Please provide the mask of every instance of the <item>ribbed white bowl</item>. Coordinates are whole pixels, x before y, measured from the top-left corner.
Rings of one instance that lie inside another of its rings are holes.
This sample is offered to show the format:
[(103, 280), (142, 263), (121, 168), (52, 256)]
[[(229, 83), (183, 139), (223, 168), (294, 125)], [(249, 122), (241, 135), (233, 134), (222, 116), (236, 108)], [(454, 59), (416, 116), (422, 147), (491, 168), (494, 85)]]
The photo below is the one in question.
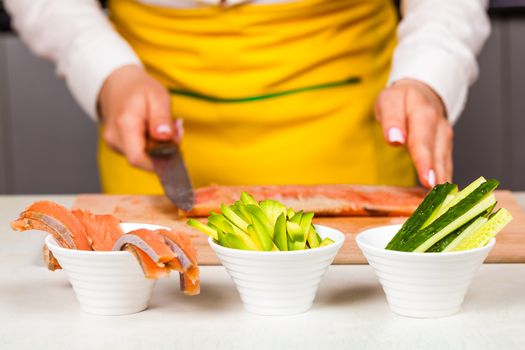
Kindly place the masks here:
[(405, 316), (423, 318), (443, 317), (451, 315), (459, 311), (467, 290), (477, 270), (495, 244), (495, 238), (485, 247), (458, 252), (442, 253), (418, 253), (393, 251), (383, 249), (402, 225), (392, 225), (374, 228), (364, 231), (357, 236), (356, 240), (359, 247), (376, 273), (382, 286), (391, 310), (396, 313)]
[[(66, 273), (82, 309), (89, 313), (104, 315), (124, 315), (138, 312), (147, 308), (156, 280), (146, 279), (140, 265), (136, 259), (130, 252), (124, 251), (113, 252), (109, 251), (86, 251), (70, 249), (60, 247), (52, 236), (48, 235), (45, 241), (47, 246), (56, 258)], [(140, 228), (153, 229), (166, 228), (161, 226), (144, 224), (125, 223), (120, 225), (125, 233)]]
[(272, 252), (246, 251), (222, 247), (209, 238), (209, 243), (235, 283), (246, 310), (253, 313), (264, 315), (288, 315), (302, 313), (311, 308), (314, 299), (321, 279), (344, 242), (345, 236), (340, 232), (334, 229), (316, 225), (317, 230), (322, 238), (328, 237), (334, 240), (334, 244), (319, 248), (306, 250), (285, 252)]

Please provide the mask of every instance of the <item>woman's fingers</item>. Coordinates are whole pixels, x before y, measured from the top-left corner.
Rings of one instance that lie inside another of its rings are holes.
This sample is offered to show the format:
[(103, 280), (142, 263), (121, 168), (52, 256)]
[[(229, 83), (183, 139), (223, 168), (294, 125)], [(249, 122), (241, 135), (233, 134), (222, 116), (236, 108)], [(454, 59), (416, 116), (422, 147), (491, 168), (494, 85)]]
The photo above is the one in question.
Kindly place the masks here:
[(436, 184), (450, 180), (452, 175), (452, 130), (445, 116), (443, 103), (437, 94), (427, 85), (421, 82), (409, 79), (403, 79), (384, 90), (380, 95), (375, 105), (376, 116), (381, 124), (385, 138), (391, 145), (406, 145), (417, 171), (421, 184), (426, 187), (432, 187)]
[(116, 69), (105, 81), (98, 97), (99, 108), (104, 126), (103, 136), (109, 147), (118, 152), (123, 154), (131, 165), (148, 170), (152, 170), (152, 162), (146, 152), (146, 140), (148, 136), (158, 140), (169, 140), (181, 135), (175, 129), (171, 119), (170, 96), (164, 87), (150, 76), (139, 66), (129, 65)]
[(134, 114), (129, 114), (120, 118), (119, 128), (121, 131), (121, 145), (123, 154), (125, 155), (130, 165), (143, 169), (152, 171), (153, 167), (152, 162), (146, 152), (146, 141), (145, 137), (146, 129), (146, 124), (144, 119)]
[(172, 120), (173, 130), (174, 128), (174, 134), (173, 141), (178, 144), (180, 144), (184, 133), (183, 119), (179, 118)]
[(172, 125), (171, 116), (170, 97), (168, 93), (163, 87), (159, 89), (152, 89), (146, 93), (147, 111), (147, 120), (149, 136), (157, 140), (171, 140), (174, 136), (174, 131)]
[(375, 105), (375, 114), (382, 127), (385, 139), (388, 142), (392, 145), (403, 145), (406, 141), (406, 117), (403, 90), (394, 88), (388, 88), (380, 94)]
[(451, 181), (452, 171), (451, 167), (452, 151), (452, 142), (453, 132), (451, 127), (447, 121), (440, 121), (436, 129), (436, 136), (434, 155), (434, 161), (436, 172), (436, 178), (438, 183), (441, 183)]
[(411, 156), (417, 171), (418, 177), (422, 185), (426, 187), (431, 187), (435, 186), (438, 180), (436, 169), (436, 165), (434, 161), (435, 149), (435, 128), (436, 124), (435, 119), (432, 114), (432, 110), (427, 108), (413, 106), (411, 113), (408, 119), (408, 138), (407, 142), (408, 150)]

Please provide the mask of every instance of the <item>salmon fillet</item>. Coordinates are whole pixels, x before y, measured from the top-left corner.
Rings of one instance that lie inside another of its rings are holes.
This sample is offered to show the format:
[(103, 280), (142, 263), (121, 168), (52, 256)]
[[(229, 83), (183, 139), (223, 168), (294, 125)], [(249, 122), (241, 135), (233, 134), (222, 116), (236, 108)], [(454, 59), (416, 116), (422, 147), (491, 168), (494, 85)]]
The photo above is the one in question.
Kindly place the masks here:
[(181, 211), (182, 215), (197, 217), (208, 216), (211, 211), (219, 211), (222, 203), (230, 205), (240, 198), (241, 193), (245, 191), (253, 195), (256, 200), (274, 199), (295, 210), (303, 210), (307, 212), (313, 212), (318, 216), (410, 216), (428, 192), (423, 188), (411, 187), (334, 184), (324, 185), (282, 185), (260, 186), (220, 186), (216, 185), (195, 189), (195, 204), (192, 210), (187, 212)]

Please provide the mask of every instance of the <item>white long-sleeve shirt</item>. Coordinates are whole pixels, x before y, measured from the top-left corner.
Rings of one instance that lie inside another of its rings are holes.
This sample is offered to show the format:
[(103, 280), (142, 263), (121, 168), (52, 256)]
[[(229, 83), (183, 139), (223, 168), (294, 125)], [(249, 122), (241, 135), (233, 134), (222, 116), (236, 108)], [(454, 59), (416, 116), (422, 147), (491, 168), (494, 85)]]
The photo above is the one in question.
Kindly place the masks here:
[[(475, 81), (478, 75), (477, 55), (490, 32), (490, 24), (485, 11), (488, 0), (404, 0), (401, 7), (402, 19), (398, 28), (398, 45), (394, 53), (389, 84), (404, 78), (412, 78), (428, 84), (443, 100), (450, 122), (455, 122), (465, 106), (468, 87)], [(123, 38), (114, 30), (97, 0), (5, 0), (5, 5), (13, 20), (14, 28), (35, 54), (50, 59), (56, 63), (58, 74), (64, 77), (73, 95), (80, 105), (93, 119), (97, 119), (96, 105), (99, 91), (107, 77), (117, 68), (129, 64), (140, 64), (140, 60)], [(221, 0), (140, 0), (144, 3), (185, 8), (216, 5)], [(252, 0), (254, 7), (270, 3), (301, 0)], [(236, 4), (250, 0), (228, 0), (227, 4)]]

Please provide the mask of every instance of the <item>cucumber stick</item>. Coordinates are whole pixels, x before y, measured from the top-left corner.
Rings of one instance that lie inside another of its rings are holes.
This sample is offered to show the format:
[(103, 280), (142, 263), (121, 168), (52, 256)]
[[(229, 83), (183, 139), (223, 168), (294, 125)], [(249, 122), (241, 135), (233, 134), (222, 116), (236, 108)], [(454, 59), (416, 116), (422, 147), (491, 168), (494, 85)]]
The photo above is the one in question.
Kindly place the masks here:
[(465, 237), (469, 237), (474, 233), (478, 231), (488, 220), (486, 217), (479, 217), (453, 240), (443, 249), (443, 252), (448, 252), (452, 251), (463, 241)]
[(425, 252), (445, 252), (452, 251), (455, 246), (460, 242), (461, 238), (474, 232), (480, 228), (488, 219), (484, 216), (480, 215), (458, 229), (446, 236), (431, 247)]
[(490, 193), (498, 186), (499, 182), (491, 179), (483, 183), (475, 190), (449, 209), (449, 210), (438, 218), (431, 224), (425, 228), (413, 234), (406, 243), (398, 250), (407, 251), (424, 252), (437, 242), (472, 219), (485, 211), (497, 202), (494, 195)]
[(402, 250), (409, 238), (421, 228), (433, 214), (442, 204), (450, 193), (457, 191), (457, 185), (446, 183), (434, 187), (419, 206), (403, 225), (399, 231), (386, 246), (386, 249), (393, 250)]
[(459, 242), (452, 249), (452, 251), (457, 251), (471, 249), (485, 246), (499, 232), (512, 220), (512, 216), (505, 208), (501, 208), (496, 213), (492, 214), (486, 222), (477, 230), (468, 235), (463, 235), (458, 238)]
[(456, 195), (454, 199), (450, 204), (449, 208), (457, 204), (462, 200), (464, 199), (473, 192), (483, 183), (487, 181), (483, 176), (482, 176), (477, 179), (471, 183), (458, 193)]
[(440, 216), (449, 209), (449, 204), (453, 201), (457, 194), (457, 187), (451, 191), (445, 198), (444, 200), (432, 214), (422, 226), (421, 228), (425, 228), (433, 222)]
[(430, 224), (447, 211), (453, 206), (455, 205), (465, 198), (475, 190), (484, 182), (487, 180), (483, 177), (480, 177), (471, 183), (459, 192), (455, 191), (449, 194), (439, 209), (435, 211), (435, 212), (423, 226), (423, 228)]

